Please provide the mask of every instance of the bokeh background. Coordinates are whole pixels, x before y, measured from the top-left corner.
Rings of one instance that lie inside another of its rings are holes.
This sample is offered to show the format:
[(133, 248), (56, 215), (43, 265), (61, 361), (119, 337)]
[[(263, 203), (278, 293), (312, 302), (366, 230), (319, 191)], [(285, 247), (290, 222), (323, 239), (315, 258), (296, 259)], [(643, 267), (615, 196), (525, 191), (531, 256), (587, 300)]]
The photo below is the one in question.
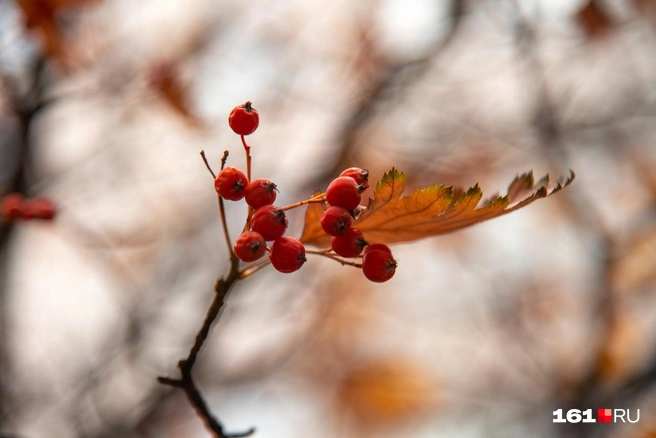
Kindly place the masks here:
[[(361, 1), (111, 0), (0, 0), (0, 195), (12, 192), (52, 198), (60, 210), (55, 222), (0, 223), (0, 435), (4, 438), (209, 437), (181, 391), (156, 384), (157, 375), (177, 376), (176, 362), (186, 355), (213, 295), (212, 286), (228, 265), (212, 181), (198, 153), (203, 148), (215, 169), (225, 148), (230, 151), (229, 164), (245, 167), (241, 144), (225, 123), (231, 107), (251, 99), (261, 115), (260, 128), (247, 139), (253, 148), (253, 174), (277, 182), (281, 206), (304, 198), (352, 165), (370, 169), (372, 183), (393, 166), (406, 173), (410, 190), (435, 183), (467, 187), (479, 183), (485, 194), (503, 193), (515, 176), (528, 170), (558, 178), (575, 169), (578, 178), (568, 189), (512, 214), (447, 236), (394, 246), (400, 269), (388, 284), (370, 284), (358, 270), (314, 257), (298, 272), (287, 276), (267, 268), (237, 285), (195, 368), (195, 377), (210, 406), (231, 433), (257, 427), (256, 437), (427, 437), (655, 437), (656, 426), (656, 0), (365, 0)], [(641, 411), (637, 424), (553, 424), (553, 410), (619, 408)], [(245, 205), (230, 203), (227, 217), (233, 236), (244, 221)], [(291, 213), (289, 235), (301, 235), (303, 211)]]

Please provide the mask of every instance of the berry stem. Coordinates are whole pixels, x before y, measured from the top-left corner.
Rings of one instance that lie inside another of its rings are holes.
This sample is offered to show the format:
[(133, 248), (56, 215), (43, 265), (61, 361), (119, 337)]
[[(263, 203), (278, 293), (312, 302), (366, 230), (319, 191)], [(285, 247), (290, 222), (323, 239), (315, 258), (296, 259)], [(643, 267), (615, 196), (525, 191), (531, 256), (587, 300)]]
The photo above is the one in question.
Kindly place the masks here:
[[(211, 174), (214, 179), (216, 179), (216, 175), (212, 169), (208, 161), (204, 150), (202, 150), (201, 149), (200, 154), (208, 170)], [(223, 169), (223, 165), (222, 164), (221, 169)]]
[(320, 194), (313, 197), (299, 202), (282, 207), (282, 210), (285, 211), (300, 207), (301, 206), (314, 203), (321, 203), (325, 202), (325, 192)]
[(245, 135), (240, 135), (241, 139), (244, 149), (246, 153), (246, 157), (247, 175), (249, 182), (251, 179), (251, 163), (250, 146), (248, 146), (245, 140)]
[(362, 264), (346, 261), (334, 254), (332, 254), (330, 249), (326, 249), (322, 250), (306, 250), (306, 254), (309, 254), (322, 256), (338, 262), (343, 266), (347, 265), (352, 266), (358, 268), (362, 268)]
[(270, 264), (270, 260), (269, 257), (264, 257), (246, 266), (239, 271), (238, 280), (242, 280), (250, 276)]
[(233, 249), (231, 244), (231, 240), (228, 229), (226, 220), (226, 216), (225, 211), (223, 199), (221, 196), (218, 196), (218, 200), (221, 219), (222, 226), (227, 247), (230, 255), (233, 256)]

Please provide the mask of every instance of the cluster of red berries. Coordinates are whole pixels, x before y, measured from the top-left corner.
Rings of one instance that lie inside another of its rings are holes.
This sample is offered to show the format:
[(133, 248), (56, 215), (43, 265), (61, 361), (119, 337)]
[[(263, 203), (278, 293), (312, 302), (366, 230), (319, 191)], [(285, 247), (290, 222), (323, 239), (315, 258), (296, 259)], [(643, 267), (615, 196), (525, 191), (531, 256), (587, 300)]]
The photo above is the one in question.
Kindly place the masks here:
[(384, 282), (392, 278), (395, 273), (397, 263), (393, 256), (389, 247), (383, 244), (370, 244), (365, 240), (362, 231), (352, 227), (353, 219), (361, 200), (361, 193), (368, 188), (368, 171), (360, 168), (348, 168), (330, 183), (326, 192), (326, 200), (330, 205), (323, 214), (320, 221), (322, 229), (331, 236), (331, 248), (337, 255), (347, 258), (359, 257), (364, 252), (362, 260), (362, 269), (365, 276), (373, 282)]
[(226, 167), (220, 172), (215, 181), (215, 188), (218, 194), (226, 200), (237, 201), (245, 198), (248, 205), (254, 210), (250, 220), (250, 227), (237, 238), (234, 245), (234, 251), (238, 258), (245, 262), (252, 262), (262, 257), (267, 250), (266, 241), (272, 241), (269, 257), (272, 264), (279, 272), (290, 273), (296, 271), (306, 262), (305, 249), (301, 242), (291, 237), (283, 236), (288, 226), (288, 221), (285, 211), (273, 204), (277, 196), (277, 187), (272, 181), (262, 178), (255, 179), (249, 182), (246, 176), (240, 169), (233, 167)]
[[(277, 195), (277, 186), (272, 181), (262, 178), (255, 179), (250, 181), (246, 174), (238, 168), (230, 166), (222, 169), (215, 180), (215, 189), (223, 199), (233, 201), (244, 199), (250, 207), (249, 216), (245, 230), (236, 240), (233, 247), (235, 255), (244, 262), (254, 262), (269, 252), (269, 259), (274, 268), (283, 273), (291, 273), (301, 268), (306, 261), (306, 250), (299, 240), (284, 235), (288, 226), (288, 220), (284, 209), (274, 205)], [(358, 258), (363, 253), (361, 266), (364, 274), (370, 281), (381, 282), (389, 280), (394, 275), (397, 265), (389, 248), (382, 244), (369, 245), (361, 232), (351, 226), (361, 201), (361, 194), (368, 186), (368, 171), (358, 168), (351, 168), (342, 172), (340, 176), (331, 182), (322, 200), (330, 204), (321, 218), (321, 225), (325, 232), (332, 236), (331, 247), (336, 255), (346, 258)], [(243, 136), (252, 134), (259, 126), (259, 115), (249, 102), (234, 108), (228, 118), (229, 125), (235, 133), (241, 136), (248, 154), (250, 149), (245, 143)], [(267, 247), (267, 242), (273, 242), (271, 247)]]
[(54, 204), (47, 198), (42, 197), (31, 199), (26, 199), (21, 193), (12, 193), (3, 197), (0, 203), (0, 219), (6, 222), (12, 222), (16, 220), (30, 220), (34, 219), (51, 220), (54, 218), (56, 212)]
[[(229, 166), (221, 170), (215, 180), (215, 189), (222, 198), (233, 201), (244, 199), (252, 209), (252, 214), (247, 229), (236, 240), (234, 244), (234, 252), (239, 259), (245, 262), (252, 262), (262, 258), (268, 249), (270, 262), (279, 272), (290, 273), (297, 271), (306, 261), (305, 248), (299, 240), (284, 235), (288, 225), (288, 221), (285, 211), (281, 208), (274, 205), (277, 195), (277, 185), (268, 179), (260, 178), (249, 181), (244, 172), (237, 168)], [(249, 101), (244, 104), (236, 107), (231, 112), (228, 120), (230, 126), (234, 132), (242, 136), (252, 134), (257, 128), (259, 124), (259, 115)], [(269, 249), (266, 242), (274, 242)]]

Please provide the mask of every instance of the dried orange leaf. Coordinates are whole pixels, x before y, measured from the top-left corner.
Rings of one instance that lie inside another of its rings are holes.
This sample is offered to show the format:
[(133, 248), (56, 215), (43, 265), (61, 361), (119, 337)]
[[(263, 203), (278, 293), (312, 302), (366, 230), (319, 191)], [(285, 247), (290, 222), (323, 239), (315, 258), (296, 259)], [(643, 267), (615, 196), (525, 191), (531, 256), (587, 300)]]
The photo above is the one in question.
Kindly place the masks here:
[(612, 27), (613, 23), (611, 17), (601, 8), (596, 0), (590, 0), (576, 13), (576, 18), (579, 24), (589, 38), (593, 38), (606, 34)]
[(150, 86), (161, 94), (165, 102), (167, 102), (174, 111), (193, 126), (200, 126), (202, 123), (192, 110), (189, 101), (190, 100), (188, 87), (182, 82), (178, 68), (172, 61), (161, 61), (151, 67), (148, 78)]
[(57, 19), (57, 16), (60, 11), (72, 6), (76, 7), (89, 3), (95, 3), (100, 0), (17, 0), (17, 3), (23, 14), (23, 23), (26, 29), (30, 30), (40, 38), (44, 53), (58, 60), (63, 61), (68, 54), (64, 34), (60, 24)]
[(373, 422), (392, 422), (402, 420), (417, 414), (436, 404), (437, 388), (432, 377), (425, 373), (423, 369), (412, 362), (395, 358), (376, 361), (348, 371), (337, 387), (338, 400), (343, 409), (355, 415), (357, 419), (367, 424)]
[[(509, 213), (556, 192), (568, 185), (575, 179), (573, 171), (564, 182), (558, 182), (555, 187), (549, 188), (549, 175), (542, 178), (535, 184), (532, 171), (518, 176), (510, 185), (506, 196), (493, 198), (481, 203), (482, 190), (476, 185), (465, 192), (441, 185), (434, 185), (418, 190), (407, 196), (402, 196), (406, 186), (406, 178), (404, 174), (392, 168), (375, 187), (374, 199), (370, 199), (366, 210), (359, 215), (353, 226), (363, 232), (367, 241), (387, 244), (413, 241), (423, 238), (445, 234)], [(323, 206), (319, 204), (311, 204), (306, 212), (305, 225), (301, 238), (302, 243), (323, 247), (330, 245), (330, 237), (321, 228), (319, 220), (323, 212)]]

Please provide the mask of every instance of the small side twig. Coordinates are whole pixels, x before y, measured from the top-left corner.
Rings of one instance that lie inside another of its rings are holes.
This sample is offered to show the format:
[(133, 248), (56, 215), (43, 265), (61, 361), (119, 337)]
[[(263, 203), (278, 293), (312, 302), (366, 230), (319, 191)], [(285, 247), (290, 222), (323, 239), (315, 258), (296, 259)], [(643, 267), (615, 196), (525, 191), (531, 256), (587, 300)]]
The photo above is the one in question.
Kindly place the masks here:
[(330, 250), (307, 250), (305, 254), (317, 255), (325, 257), (338, 262), (343, 266), (352, 266), (358, 268), (362, 268), (362, 264), (345, 260), (341, 258), (334, 254), (330, 253)]
[(320, 194), (308, 199), (282, 207), (282, 210), (285, 211), (300, 207), (304, 205), (316, 203), (322, 203), (326, 201), (325, 193)]
[(229, 151), (227, 150), (225, 150), (223, 156), (221, 160), (221, 168), (219, 169), (223, 170), (225, 166), (227, 159), (229, 155)]
[[(206, 157), (205, 152), (206, 151), (202, 150), (201, 149), (200, 154), (208, 170), (211, 174), (214, 179), (216, 179), (216, 175), (212, 169)], [(222, 168), (223, 170), (223, 165)]]
[(270, 264), (270, 260), (268, 257), (264, 257), (255, 262), (248, 265), (239, 271), (239, 280), (242, 280), (250, 276), (256, 272), (264, 268)]

